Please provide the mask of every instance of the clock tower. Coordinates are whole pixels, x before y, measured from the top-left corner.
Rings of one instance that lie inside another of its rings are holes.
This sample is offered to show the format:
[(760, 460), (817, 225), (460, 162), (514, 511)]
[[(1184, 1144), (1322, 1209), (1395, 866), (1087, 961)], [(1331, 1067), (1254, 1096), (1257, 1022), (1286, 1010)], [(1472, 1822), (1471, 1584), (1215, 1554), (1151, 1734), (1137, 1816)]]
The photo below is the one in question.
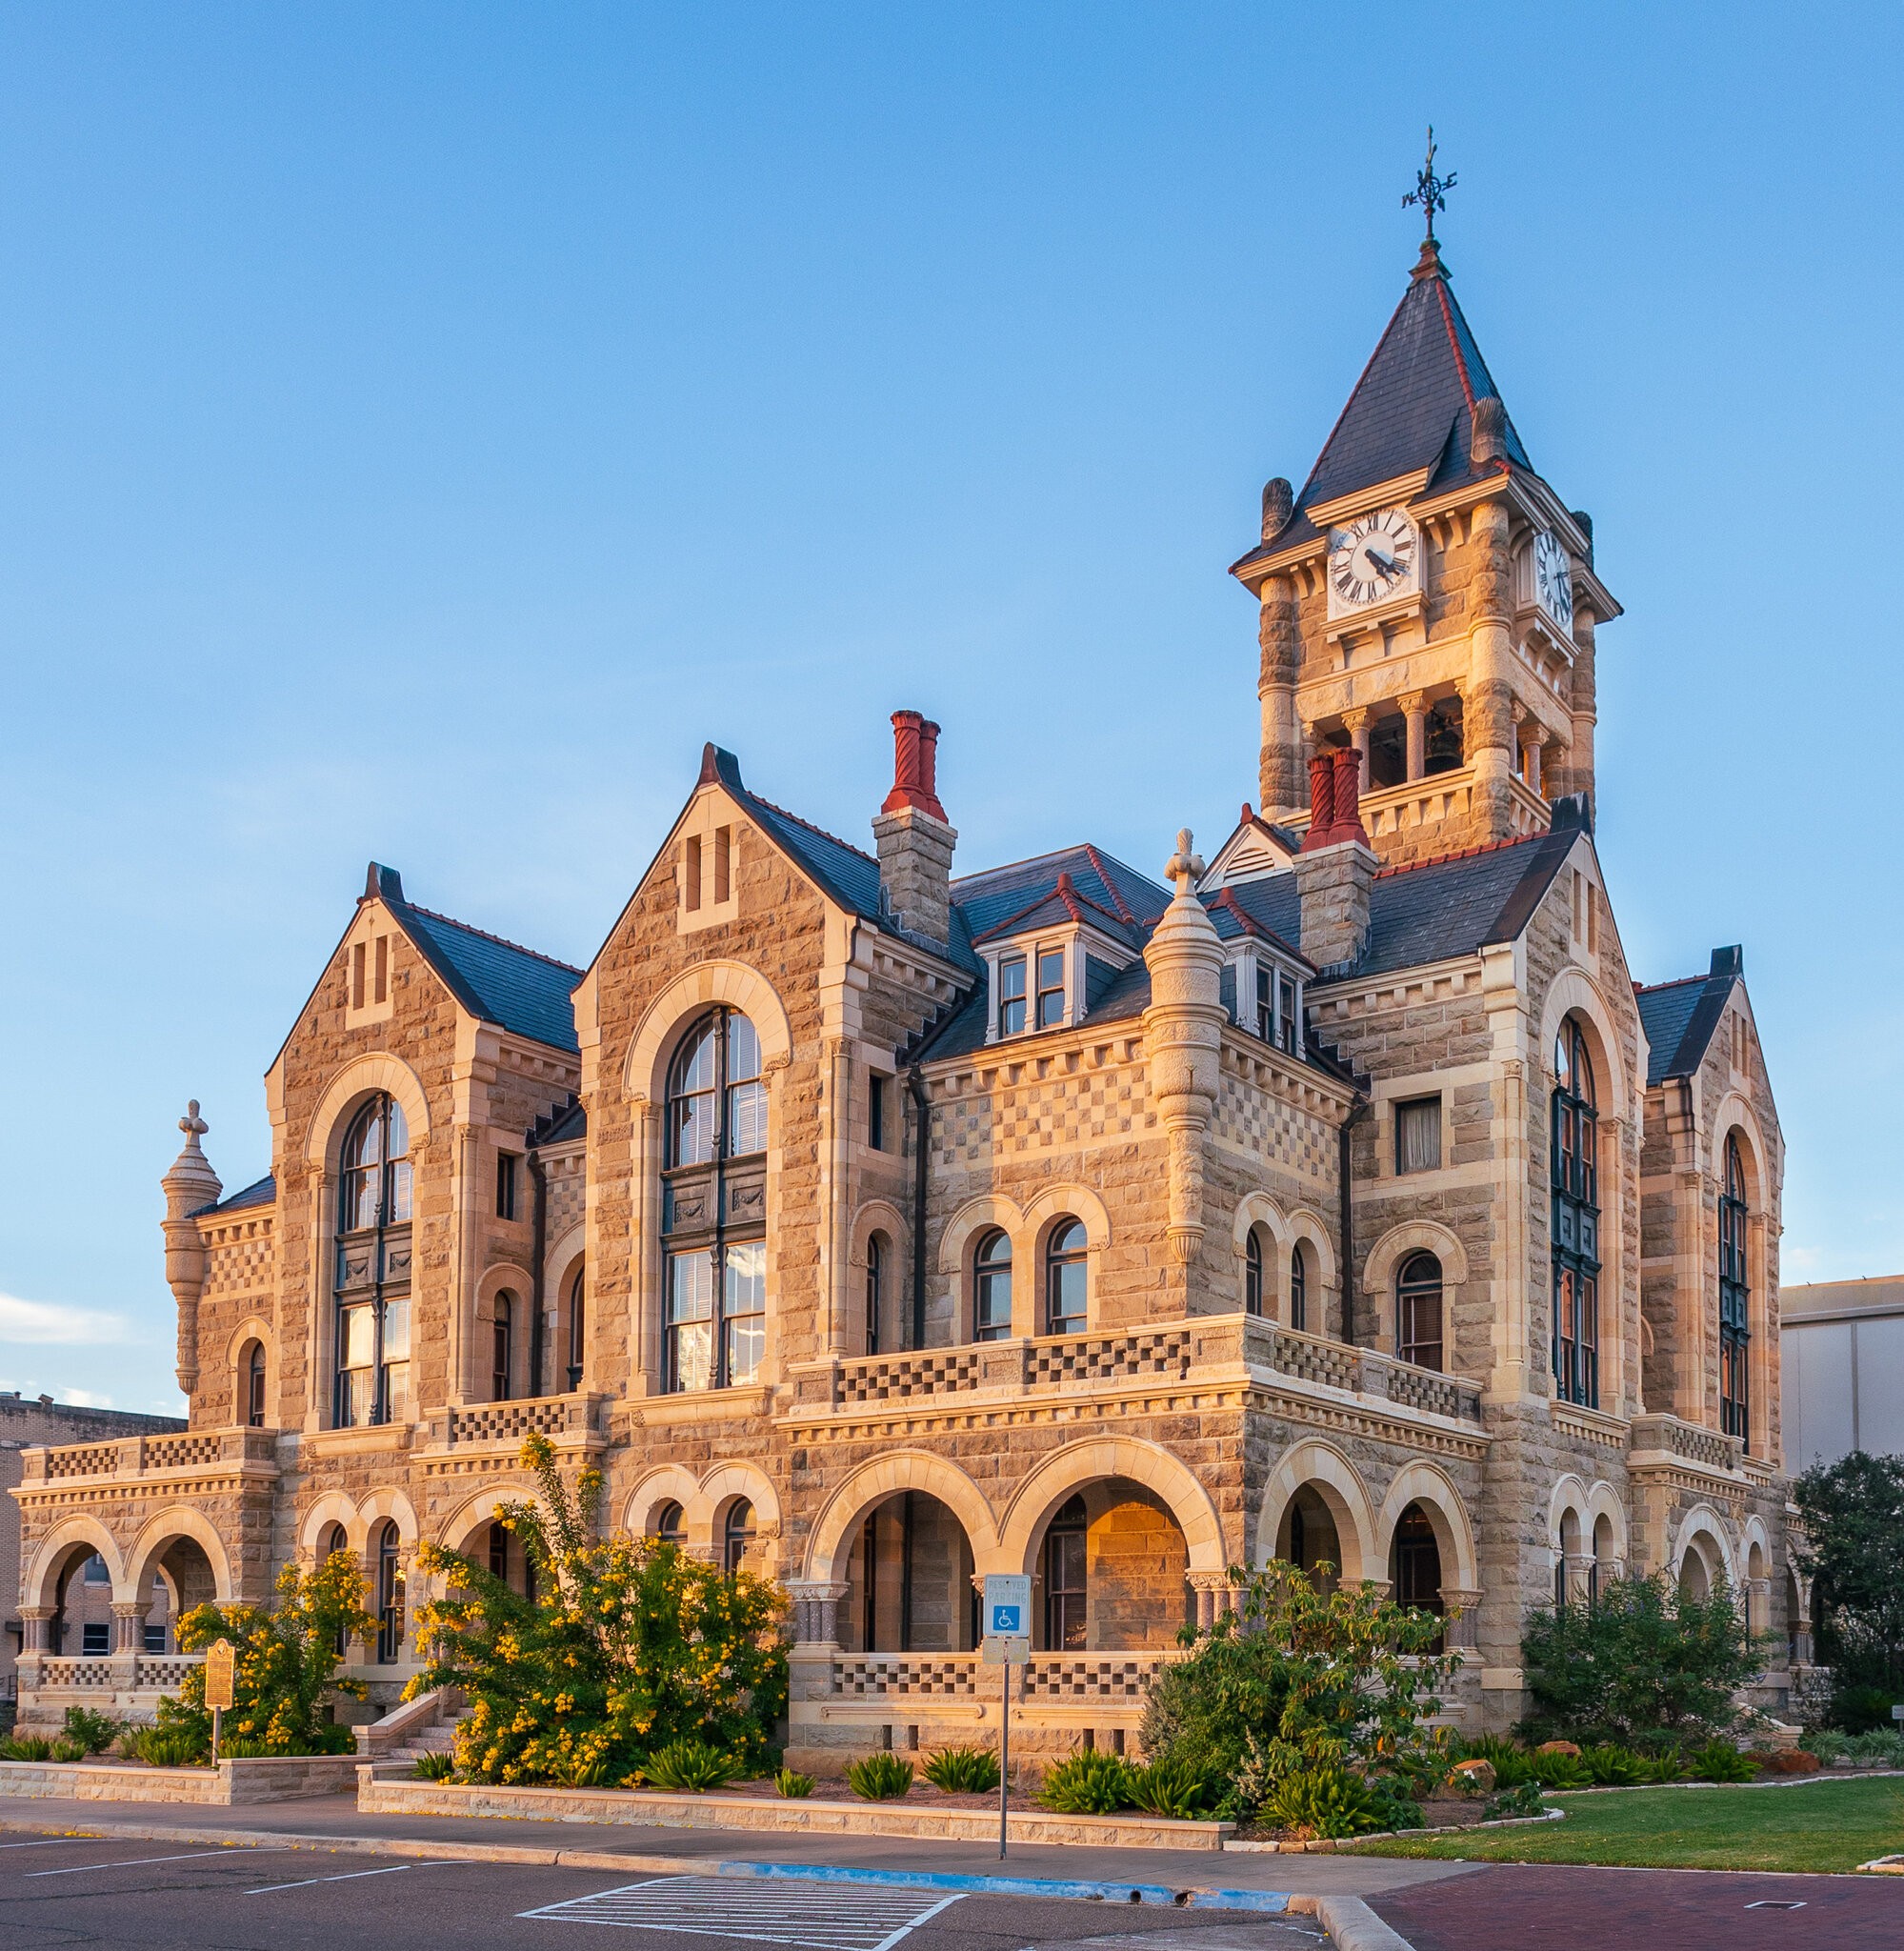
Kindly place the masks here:
[(1394, 865), (1546, 830), (1554, 797), (1593, 791), (1595, 626), (1621, 613), (1594, 573), (1591, 524), (1537, 475), (1475, 343), (1431, 233), (1397, 309), (1299, 493), (1279, 477), (1264, 490), (1261, 542), (1231, 571), (1260, 602), (1260, 802), (1264, 818), (1300, 833), (1310, 823), (1309, 758), (1346, 746), (1358, 753), (1362, 823), (1377, 855)]

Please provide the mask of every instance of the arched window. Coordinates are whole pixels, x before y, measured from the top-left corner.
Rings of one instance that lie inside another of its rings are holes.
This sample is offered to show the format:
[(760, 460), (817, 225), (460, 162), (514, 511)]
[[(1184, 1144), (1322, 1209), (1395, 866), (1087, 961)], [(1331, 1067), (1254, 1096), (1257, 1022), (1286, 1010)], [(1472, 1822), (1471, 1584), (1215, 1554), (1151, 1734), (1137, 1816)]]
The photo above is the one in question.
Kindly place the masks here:
[(507, 1582), (508, 1567), (508, 1529), (501, 1521), (493, 1521), (490, 1527), (488, 1537), (488, 1562), (491, 1575), (500, 1581)]
[(885, 1291), (888, 1248), (884, 1234), (874, 1233), (868, 1237), (866, 1253), (866, 1349), (869, 1356), (878, 1356), (881, 1346), (880, 1333), (882, 1314), (886, 1299)]
[(508, 1400), (511, 1394), (513, 1340), (513, 1296), (506, 1289), (494, 1297), (491, 1339), (491, 1399), (498, 1401)]
[(341, 1155), (334, 1278), (334, 1357), (333, 1422), (341, 1428), (405, 1419), (409, 1410), (411, 1174), (407, 1123), (402, 1108), (389, 1094), (378, 1093), (358, 1111), (347, 1132)]
[(1598, 1402), (1597, 1342), (1598, 1212), (1596, 1096), (1592, 1064), (1582, 1029), (1571, 1016), (1559, 1030), (1554, 1054), (1555, 1080), (1552, 1109), (1551, 1161), (1553, 1291), (1553, 1367), (1559, 1399), (1595, 1408)]
[(267, 1360), (263, 1345), (255, 1339), (248, 1345), (244, 1366), (245, 1398), (245, 1420), (250, 1427), (263, 1427), (266, 1421), (267, 1406)]
[(753, 1505), (746, 1498), (736, 1498), (729, 1508), (723, 1527), (722, 1563), (724, 1572), (731, 1576), (742, 1569), (745, 1559), (755, 1539), (755, 1520)]
[(1296, 1242), (1292, 1249), (1290, 1277), (1290, 1303), (1289, 1325), (1297, 1332), (1308, 1332), (1308, 1250), (1302, 1242)]
[(566, 1311), (567, 1351), (567, 1385), (570, 1393), (580, 1389), (584, 1375), (586, 1338), (586, 1303), (585, 1297), (586, 1264), (576, 1266), (569, 1286)]
[(1053, 1335), (1079, 1334), (1086, 1330), (1088, 1307), (1088, 1262), (1086, 1231), (1081, 1221), (1068, 1217), (1055, 1222), (1050, 1234), (1046, 1254), (1046, 1333)]
[(1012, 1248), (1009, 1237), (1002, 1230), (992, 1229), (980, 1237), (974, 1257), (974, 1295), (973, 1339), (986, 1342), (1009, 1338), (1012, 1328)]
[(1084, 1651), (1087, 1643), (1087, 1515), (1082, 1494), (1073, 1496), (1055, 1513), (1047, 1530), (1044, 1548), (1046, 1651)]
[(1245, 1310), (1250, 1316), (1261, 1317), (1266, 1312), (1265, 1259), (1262, 1227), (1252, 1226), (1245, 1240)]
[(668, 1243), (664, 1299), (665, 1383), (672, 1391), (693, 1391), (752, 1381), (765, 1351), (765, 1169), (767, 1101), (758, 1036), (749, 1017), (721, 1006), (697, 1020), (684, 1038), (669, 1073), (663, 1222)]
[(685, 1547), (687, 1539), (684, 1509), (680, 1502), (669, 1499), (657, 1509), (651, 1521), (651, 1536), (657, 1540), (681, 1548)]
[(1404, 1511), (1395, 1530), (1391, 1556), (1391, 1574), (1395, 1603), (1441, 1615), (1445, 1610), (1441, 1594), (1442, 1573), (1438, 1543), (1431, 1521), (1418, 1503), (1411, 1503)]
[(1725, 1434), (1749, 1438), (1749, 1297), (1747, 1250), (1748, 1217), (1745, 1173), (1736, 1136), (1728, 1136), (1724, 1157), (1724, 1186), (1719, 1204), (1719, 1320), (1721, 1428)]
[(378, 1627), (376, 1660), (378, 1664), (393, 1664), (400, 1659), (406, 1631), (405, 1611), (405, 1578), (400, 1559), (400, 1533), (394, 1520), (386, 1520), (376, 1535), (376, 1594)]
[[(348, 1552), (348, 1536), (342, 1523), (333, 1522), (326, 1527), (320, 1538), (317, 1555), (317, 1562), (320, 1569), (333, 1555)], [(338, 1658), (344, 1658), (348, 1652), (349, 1636), (346, 1629), (340, 1628), (335, 1636), (334, 1650)]]
[(1443, 1369), (1443, 1301), (1441, 1263), (1433, 1253), (1417, 1252), (1404, 1261), (1397, 1277), (1396, 1296), (1397, 1353), (1401, 1360), (1437, 1371)]

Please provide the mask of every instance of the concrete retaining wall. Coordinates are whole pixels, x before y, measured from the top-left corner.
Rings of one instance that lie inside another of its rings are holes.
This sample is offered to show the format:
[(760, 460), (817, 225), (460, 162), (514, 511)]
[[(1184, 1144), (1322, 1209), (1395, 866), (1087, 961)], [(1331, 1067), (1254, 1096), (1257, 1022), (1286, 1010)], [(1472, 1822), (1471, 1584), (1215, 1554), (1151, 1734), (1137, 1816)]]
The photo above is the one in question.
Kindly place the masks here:
[(355, 1786), (357, 1763), (353, 1756), (239, 1758), (221, 1761), (218, 1768), (165, 1768), (81, 1762), (72, 1763), (0, 1761), (0, 1796), (90, 1800), (118, 1800), (233, 1805), (349, 1793)]

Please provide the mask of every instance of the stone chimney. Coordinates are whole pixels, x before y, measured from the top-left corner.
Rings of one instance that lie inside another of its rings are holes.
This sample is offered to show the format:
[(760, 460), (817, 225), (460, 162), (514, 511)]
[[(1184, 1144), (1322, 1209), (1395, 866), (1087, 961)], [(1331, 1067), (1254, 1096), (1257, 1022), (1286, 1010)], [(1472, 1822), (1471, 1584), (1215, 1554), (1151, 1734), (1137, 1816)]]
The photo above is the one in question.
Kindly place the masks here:
[(892, 717), (895, 743), (894, 782), (872, 824), (880, 871), (881, 906), (888, 917), (903, 933), (943, 953), (950, 938), (950, 872), (956, 837), (935, 791), (936, 747), (940, 727), (915, 711), (898, 711)]
[(198, 1382), (197, 1309), (207, 1274), (207, 1256), (198, 1223), (187, 1216), (219, 1199), (223, 1185), (200, 1149), (199, 1139), (210, 1128), (199, 1115), (199, 1101), (191, 1100), (178, 1126), (187, 1138), (180, 1154), (161, 1181), (168, 1206), (164, 1223), (166, 1277), (178, 1307), (177, 1378), (179, 1389), (190, 1398)]
[(1317, 752), (1311, 758), (1311, 824), (1294, 863), (1300, 905), (1300, 950), (1323, 971), (1357, 961), (1369, 941), (1372, 884), (1379, 866), (1359, 817), (1359, 752), (1351, 747)]
[(1143, 1017), (1150, 1095), (1167, 1134), (1169, 1145), (1168, 1234), (1173, 1265), (1186, 1269), (1197, 1257), (1204, 1236), (1204, 1139), (1218, 1091), (1221, 1034), (1228, 1017), (1219, 991), (1224, 951), (1209, 914), (1193, 890), (1205, 866), (1193, 851), (1189, 830), (1178, 834), (1176, 851), (1165, 871), (1178, 890), (1144, 949), (1153, 997)]

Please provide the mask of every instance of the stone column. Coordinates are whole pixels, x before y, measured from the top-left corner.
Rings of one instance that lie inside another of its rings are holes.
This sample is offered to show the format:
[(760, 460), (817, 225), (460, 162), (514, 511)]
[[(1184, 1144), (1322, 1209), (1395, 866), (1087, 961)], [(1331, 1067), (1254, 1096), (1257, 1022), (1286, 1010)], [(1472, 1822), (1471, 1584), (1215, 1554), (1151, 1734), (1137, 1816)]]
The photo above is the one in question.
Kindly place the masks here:
[(1362, 791), (1370, 790), (1372, 785), (1370, 739), (1375, 714), (1371, 708), (1355, 707), (1343, 714), (1344, 725), (1350, 734), (1353, 747), (1359, 756), (1358, 779)]
[(1479, 841), (1512, 837), (1510, 775), (1513, 770), (1514, 742), (1512, 637), (1513, 595), (1509, 510), (1503, 501), (1479, 504), (1472, 514), (1470, 533), (1473, 563), (1471, 586), (1470, 675), (1464, 697), (1464, 755), (1474, 776), (1474, 797)]
[(838, 1608), (850, 1594), (850, 1586), (842, 1581), (787, 1580), (784, 1585), (792, 1601), (795, 1645), (832, 1647), (838, 1646)]
[(23, 1606), (19, 1609), (23, 1626), (23, 1655), (29, 1656), (48, 1654), (51, 1651), (51, 1622), (55, 1617), (55, 1608), (44, 1606)]
[(1468, 1651), (1479, 1647), (1479, 1608), (1484, 1595), (1480, 1590), (1443, 1585), (1439, 1590), (1447, 1617), (1446, 1643), (1451, 1649)]
[(1530, 719), (1524, 721), (1522, 732), (1522, 774), (1524, 782), (1536, 794), (1542, 793), (1542, 742), (1537, 721)]
[(1301, 651), (1294, 589), (1288, 575), (1271, 575), (1261, 586), (1259, 630), (1260, 661), (1258, 689), (1260, 712), (1259, 802), (1265, 818), (1273, 819), (1300, 811), (1304, 799), (1303, 734), (1296, 713), (1295, 694)]
[(1568, 1604), (1585, 1606), (1591, 1603), (1593, 1596), (1593, 1573), (1596, 1561), (1589, 1551), (1564, 1554), (1565, 1588)]
[(1190, 1572), (1186, 1577), (1194, 1597), (1196, 1629), (1200, 1632), (1209, 1631), (1219, 1618), (1235, 1610), (1240, 1595), (1233, 1588), (1227, 1572)]
[(1426, 750), (1430, 702), (1425, 693), (1413, 693), (1405, 695), (1398, 700), (1407, 723), (1407, 778), (1412, 784), (1426, 777)]

